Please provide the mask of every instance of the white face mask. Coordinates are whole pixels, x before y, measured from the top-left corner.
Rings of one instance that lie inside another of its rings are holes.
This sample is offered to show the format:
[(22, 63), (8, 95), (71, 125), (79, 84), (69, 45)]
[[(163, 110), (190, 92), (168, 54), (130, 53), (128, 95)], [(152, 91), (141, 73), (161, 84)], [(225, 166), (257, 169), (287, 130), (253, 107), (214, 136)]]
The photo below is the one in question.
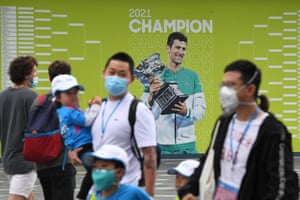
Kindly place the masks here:
[(238, 106), (239, 105), (239, 101), (237, 97), (237, 91), (234, 89), (227, 86), (221, 86), (219, 96), (221, 104), (222, 109), (225, 115), (226, 114), (230, 114), (234, 112)]
[(243, 101), (239, 101), (237, 96), (237, 92), (247, 86), (245, 85), (244, 85), (237, 90), (227, 86), (221, 86), (221, 87), (219, 95), (220, 100), (222, 109), (223, 109), (224, 114), (230, 114), (236, 111), (236, 107), (237, 108), (239, 104), (247, 105), (256, 104), (256, 102), (254, 101), (249, 102)]
[(236, 90), (230, 87), (226, 86), (225, 85), (221, 86), (219, 96), (221, 104), (224, 114), (230, 114), (236, 111), (236, 107), (237, 108), (239, 104), (248, 105), (252, 104), (256, 104), (256, 101), (246, 102), (242, 102), (238, 100), (237, 96), (237, 92), (242, 89), (244, 88), (251, 83), (252, 83), (255, 78), (258, 74), (258, 71), (256, 70), (253, 75), (248, 82)]

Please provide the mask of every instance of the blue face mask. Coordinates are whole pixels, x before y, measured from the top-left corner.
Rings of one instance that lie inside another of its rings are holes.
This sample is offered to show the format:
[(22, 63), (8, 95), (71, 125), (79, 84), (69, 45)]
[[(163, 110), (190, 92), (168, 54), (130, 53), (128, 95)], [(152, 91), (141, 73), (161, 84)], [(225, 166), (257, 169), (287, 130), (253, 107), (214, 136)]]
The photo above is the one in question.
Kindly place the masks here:
[(115, 183), (116, 185), (116, 180), (115, 171), (111, 170), (102, 169), (92, 170), (92, 179), (95, 185), (97, 191), (101, 191), (103, 190), (110, 189)]
[(31, 87), (29, 88), (33, 88), (36, 87), (39, 81), (38, 77), (33, 77), (33, 79), (29, 86)]
[(105, 79), (105, 86), (110, 95), (114, 96), (118, 96), (125, 92), (127, 88), (128, 82), (128, 80), (127, 79), (121, 78), (117, 76), (106, 76)]

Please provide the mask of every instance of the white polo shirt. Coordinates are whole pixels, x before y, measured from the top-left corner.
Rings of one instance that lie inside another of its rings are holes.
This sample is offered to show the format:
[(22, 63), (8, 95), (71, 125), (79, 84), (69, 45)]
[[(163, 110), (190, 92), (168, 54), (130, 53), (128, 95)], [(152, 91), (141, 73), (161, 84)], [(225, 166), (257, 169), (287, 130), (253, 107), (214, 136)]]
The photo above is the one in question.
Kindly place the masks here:
[[(131, 101), (134, 97), (128, 92), (121, 100), (117, 101), (112, 101), (108, 99), (102, 105), (100, 111), (93, 124), (91, 130), (93, 141), (93, 147), (95, 152), (101, 145), (106, 144), (111, 144), (116, 145), (124, 149), (127, 153), (129, 157), (129, 165), (126, 171), (125, 175), (122, 179), (121, 183), (132, 184), (137, 185), (141, 175), (140, 168), (140, 164), (134, 155), (131, 149), (130, 138), (131, 132), (131, 128), (129, 124), (128, 117), (129, 109)], [(156, 146), (156, 140), (155, 121), (152, 113), (143, 103), (139, 103), (137, 107), (136, 114), (136, 120), (134, 128), (136, 140), (139, 148), (150, 146)]]

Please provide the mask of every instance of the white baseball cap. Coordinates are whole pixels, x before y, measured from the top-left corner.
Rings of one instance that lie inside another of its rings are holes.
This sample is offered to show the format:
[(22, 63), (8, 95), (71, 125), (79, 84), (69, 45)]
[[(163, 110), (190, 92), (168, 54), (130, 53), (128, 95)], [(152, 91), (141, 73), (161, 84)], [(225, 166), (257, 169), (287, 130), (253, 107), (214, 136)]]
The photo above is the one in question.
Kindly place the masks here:
[(195, 169), (196, 168), (198, 167), (200, 162), (195, 160), (189, 159), (187, 160), (181, 161), (176, 167), (170, 168), (167, 171), (167, 173), (172, 175), (179, 174), (183, 176), (188, 178), (189, 177), (192, 175)]
[(59, 92), (63, 92), (73, 88), (76, 87), (80, 90), (84, 91), (84, 87), (82, 85), (78, 84), (77, 80), (74, 76), (66, 74), (62, 74), (64, 75), (59, 75), (55, 77), (52, 81), (52, 94), (55, 95)]
[(113, 161), (117, 161), (122, 163), (125, 169), (127, 168), (129, 160), (127, 153), (123, 149), (118, 146), (114, 145), (107, 144), (102, 146), (97, 150), (97, 151), (84, 154), (83, 157), (83, 164), (88, 167), (92, 167), (96, 159)]

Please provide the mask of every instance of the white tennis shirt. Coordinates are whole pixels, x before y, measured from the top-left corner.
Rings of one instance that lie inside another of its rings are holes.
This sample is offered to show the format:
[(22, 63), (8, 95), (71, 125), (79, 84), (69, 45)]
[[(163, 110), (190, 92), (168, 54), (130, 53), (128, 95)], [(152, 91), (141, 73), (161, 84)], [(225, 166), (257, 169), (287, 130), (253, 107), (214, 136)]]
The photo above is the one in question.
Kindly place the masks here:
[[(140, 168), (140, 164), (132, 152), (131, 147), (130, 140), (131, 130), (128, 119), (129, 107), (131, 102), (134, 97), (128, 92), (121, 101), (112, 101), (108, 99), (102, 105), (100, 111), (93, 124), (91, 130), (93, 141), (93, 147), (95, 151), (104, 144), (111, 144), (116, 145), (124, 149), (127, 153), (129, 157), (129, 165), (126, 171), (125, 175), (122, 179), (121, 183), (132, 184), (137, 185), (141, 175)], [(143, 103), (139, 103), (137, 107), (136, 114), (136, 120), (134, 128), (137, 143), (140, 148), (145, 147), (152, 146), (156, 146), (156, 137), (155, 122), (154, 117), (152, 113)]]

